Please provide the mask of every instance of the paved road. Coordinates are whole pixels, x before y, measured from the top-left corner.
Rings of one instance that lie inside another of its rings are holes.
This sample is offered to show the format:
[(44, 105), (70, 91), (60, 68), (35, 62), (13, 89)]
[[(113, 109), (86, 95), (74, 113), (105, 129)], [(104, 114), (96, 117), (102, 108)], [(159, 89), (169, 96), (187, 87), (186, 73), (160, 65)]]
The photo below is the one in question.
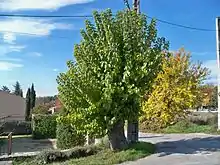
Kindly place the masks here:
[(123, 164), (130, 165), (186, 165), (220, 165), (220, 136), (216, 136), (201, 134), (165, 134), (167, 135), (159, 134), (146, 134), (140, 133), (140, 140), (150, 142), (156, 144), (157, 148), (157, 153), (148, 157), (139, 160), (135, 162), (127, 162)]

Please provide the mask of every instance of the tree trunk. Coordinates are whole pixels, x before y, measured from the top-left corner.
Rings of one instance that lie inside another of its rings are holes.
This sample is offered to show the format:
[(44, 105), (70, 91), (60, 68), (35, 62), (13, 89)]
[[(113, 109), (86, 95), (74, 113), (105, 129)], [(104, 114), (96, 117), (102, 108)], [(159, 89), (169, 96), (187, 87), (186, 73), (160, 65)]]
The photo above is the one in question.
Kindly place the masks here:
[(138, 123), (138, 119), (132, 121), (128, 121), (127, 130), (127, 139), (129, 143), (133, 143), (138, 141), (139, 133)]
[(124, 122), (120, 121), (118, 122), (117, 122), (109, 132), (108, 135), (109, 140), (111, 149), (114, 150), (121, 150), (126, 148), (128, 144), (125, 136), (124, 129)]

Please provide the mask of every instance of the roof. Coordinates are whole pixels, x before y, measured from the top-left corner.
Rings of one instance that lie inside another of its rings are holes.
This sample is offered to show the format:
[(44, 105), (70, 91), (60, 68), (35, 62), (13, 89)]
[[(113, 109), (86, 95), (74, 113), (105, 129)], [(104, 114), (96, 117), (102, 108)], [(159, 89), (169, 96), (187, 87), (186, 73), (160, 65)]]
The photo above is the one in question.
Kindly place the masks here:
[(25, 100), (24, 98), (7, 92), (1, 91), (0, 92), (0, 116), (25, 116)]
[(15, 94), (4, 91), (0, 90), (0, 94), (3, 93), (9, 95), (16, 96), (14, 97), (19, 97), (23, 99), (26, 99), (20, 96), (16, 95)]

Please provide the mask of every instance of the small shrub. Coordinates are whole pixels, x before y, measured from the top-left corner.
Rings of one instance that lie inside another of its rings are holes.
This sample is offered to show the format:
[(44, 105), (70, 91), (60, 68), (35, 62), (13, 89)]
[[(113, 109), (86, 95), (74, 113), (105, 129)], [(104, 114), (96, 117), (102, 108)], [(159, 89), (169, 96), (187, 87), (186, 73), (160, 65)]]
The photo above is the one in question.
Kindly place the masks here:
[(76, 147), (65, 151), (55, 150), (47, 150), (43, 151), (36, 157), (34, 161), (35, 163), (40, 165), (41, 164), (47, 164), (49, 163), (62, 161), (75, 158), (79, 158), (88, 156), (93, 155), (97, 153), (102, 149), (96, 146), (85, 146), (83, 147)]
[(48, 113), (49, 107), (48, 105), (39, 105), (35, 107), (34, 107), (32, 111), (32, 114), (45, 114), (45, 115), (50, 113)]
[(101, 140), (97, 145), (103, 148), (110, 148), (110, 142), (107, 136), (106, 136), (101, 139)]
[(34, 161), (36, 162), (34, 163), (41, 165), (41, 164), (45, 164), (50, 163), (56, 161), (60, 161), (65, 160), (64, 154), (61, 151), (57, 150), (46, 150), (44, 151), (43, 151), (38, 155), (36, 157)]
[(32, 122), (32, 126), (33, 132), (32, 132), (34, 140), (35, 139), (39, 139), (52, 138), (56, 138), (56, 127), (57, 123), (56, 120), (57, 116), (55, 115), (41, 115), (37, 114), (39, 115), (33, 115)]
[(70, 123), (66, 122), (59, 122), (57, 125), (56, 137), (57, 139), (57, 147), (61, 149), (67, 149), (72, 148), (76, 146), (84, 145), (86, 141), (86, 137), (82, 134), (78, 134), (71, 125)]
[(144, 132), (158, 132), (156, 131), (160, 130), (162, 129), (158, 126), (159, 125), (155, 123), (157, 122), (150, 122), (147, 120), (140, 120), (139, 125), (139, 129)]
[(190, 115), (189, 115), (187, 119), (191, 122), (198, 125), (217, 125), (217, 118), (218, 118), (216, 113), (208, 112), (202, 112), (204, 113), (200, 112), (202, 113), (193, 113)]

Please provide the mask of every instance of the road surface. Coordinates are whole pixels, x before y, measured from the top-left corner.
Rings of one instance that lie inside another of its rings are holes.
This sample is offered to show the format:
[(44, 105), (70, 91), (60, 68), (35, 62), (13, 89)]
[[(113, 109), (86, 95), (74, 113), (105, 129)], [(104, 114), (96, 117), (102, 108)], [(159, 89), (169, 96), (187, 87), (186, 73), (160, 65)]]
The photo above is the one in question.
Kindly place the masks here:
[(160, 134), (148, 134), (140, 133), (140, 136), (139, 140), (144, 141), (150, 142), (156, 144), (157, 148), (157, 153), (148, 157), (139, 160), (134, 162), (128, 162), (122, 164), (124, 165), (173, 165), (220, 165), (220, 136), (209, 135), (203, 134), (165, 134), (167, 135)]

